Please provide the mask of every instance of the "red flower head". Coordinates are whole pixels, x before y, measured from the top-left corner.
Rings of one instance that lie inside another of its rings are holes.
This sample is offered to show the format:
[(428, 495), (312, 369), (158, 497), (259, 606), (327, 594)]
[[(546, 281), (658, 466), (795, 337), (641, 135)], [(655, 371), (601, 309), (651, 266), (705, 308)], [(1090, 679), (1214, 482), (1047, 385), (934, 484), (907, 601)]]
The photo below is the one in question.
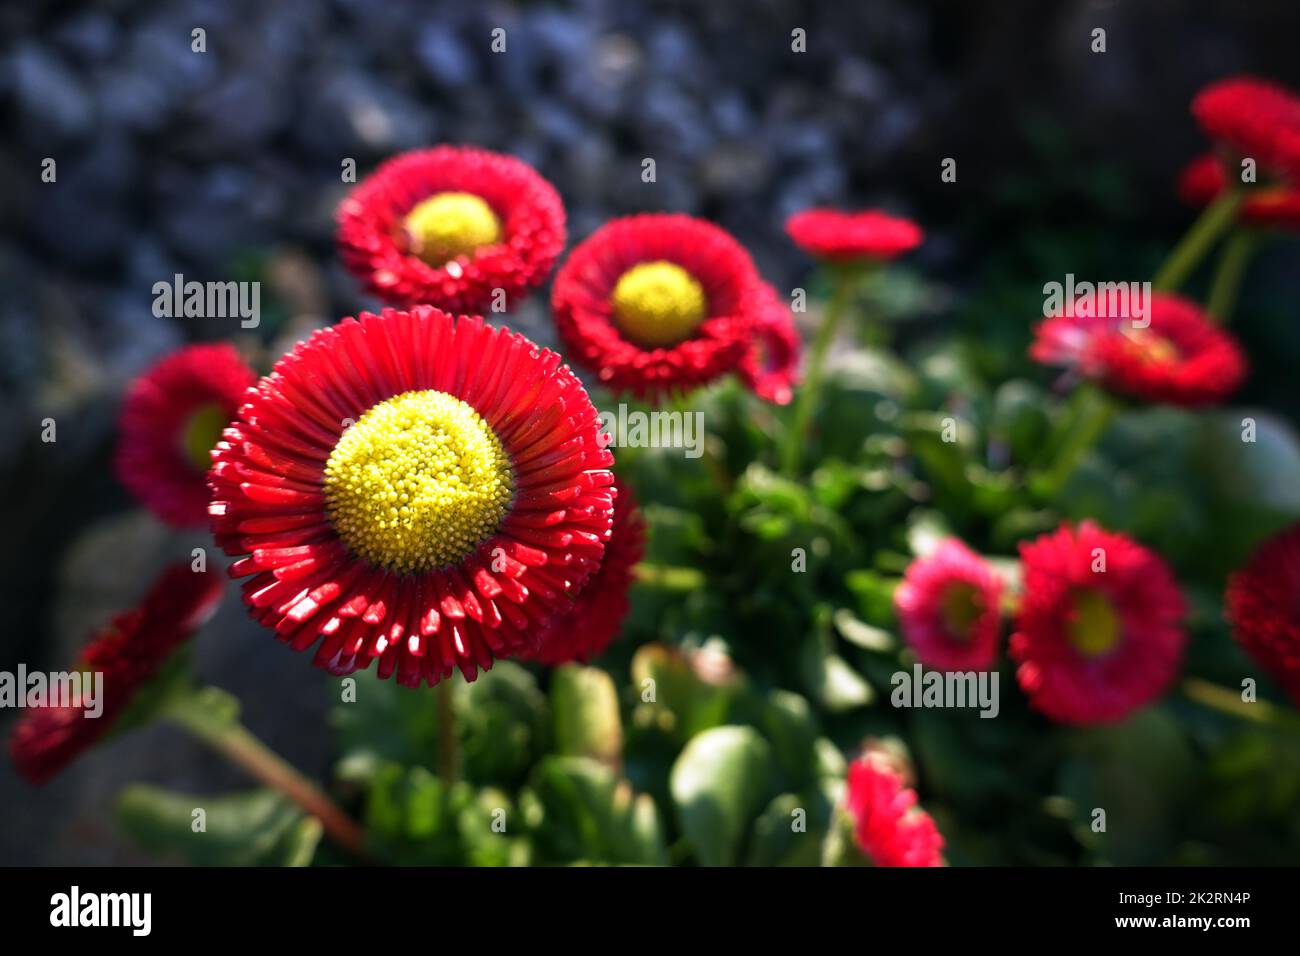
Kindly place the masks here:
[[(1250, 190), (1244, 198), (1238, 214), (1239, 221), (1252, 225), (1294, 230), (1300, 230), (1300, 191), (1286, 186), (1260, 186)], [(1204, 154), (1191, 161), (1180, 174), (1177, 193), (1186, 204), (1197, 207), (1206, 206), (1219, 197), (1227, 187), (1228, 176), (1220, 160), (1213, 154)]]
[(633, 570), (644, 554), (645, 526), (634, 495), (626, 484), (616, 483), (617, 498), (615, 502), (613, 528), (599, 569), (584, 586), (568, 609), (556, 615), (539, 633), (536, 650), (524, 655), (545, 665), (554, 666), (576, 661), (585, 662), (599, 656), (618, 634), (629, 609), (628, 591), (633, 578)]
[(1075, 725), (1117, 721), (1160, 695), (1177, 675), (1186, 639), (1181, 623), (1186, 609), (1173, 574), (1157, 555), (1123, 534), (1109, 532), (1086, 520), (1074, 530), (1067, 525), (1020, 547), (1023, 566), (1023, 596), (1009, 650), (1019, 665), (1016, 677), (1034, 707), (1054, 720)]
[(770, 284), (762, 282), (760, 286), (758, 320), (754, 343), (744, 357), (738, 371), (746, 386), (761, 398), (779, 405), (789, 404), (793, 396), (793, 386), (798, 383), (801, 352), (801, 339), (791, 316), (790, 310)]
[(786, 232), (799, 248), (813, 257), (841, 263), (862, 260), (892, 260), (920, 245), (924, 237), (922, 229), (910, 220), (891, 216), (878, 210), (849, 213), (827, 208), (805, 210), (793, 215), (786, 221)]
[(1246, 375), (1246, 360), (1235, 340), (1227, 333), (1211, 324), (1196, 304), (1177, 295), (1155, 293), (1146, 304), (1146, 328), (1128, 314), (1132, 309), (1112, 302), (1099, 308), (1100, 316), (1068, 307), (1063, 314), (1049, 317), (1038, 325), (1029, 355), (1043, 364), (1064, 366), (1089, 379), (1098, 381), (1110, 390), (1142, 400), (1191, 407), (1204, 406), (1223, 401), (1234, 392)]
[(905, 638), (922, 663), (932, 668), (955, 671), (982, 670), (991, 667), (997, 655), (1002, 582), (987, 562), (956, 539), (947, 539), (933, 552), (912, 562), (895, 594), (895, 605)]
[(565, 247), (565, 208), (554, 188), (527, 164), (508, 156), (468, 147), (441, 146), (403, 154), (387, 161), (355, 188), (338, 210), (338, 243), (344, 263), (376, 295), (397, 306), (429, 303), (449, 311), (487, 312), (501, 289), (507, 303), (542, 283)]
[(1237, 640), (1277, 681), (1296, 704), (1300, 706), (1300, 565), (1300, 524), (1296, 524), (1266, 541), (1259, 547), (1246, 567), (1230, 576), (1225, 597), (1226, 612)]
[(904, 786), (901, 777), (878, 755), (869, 754), (854, 761), (848, 768), (846, 805), (854, 823), (854, 834), (857, 845), (876, 867), (935, 867), (943, 865), (942, 852), (944, 841), (930, 816), (916, 806), (917, 797), (914, 791)]
[(598, 568), (610, 533), (613, 504), (611, 453), (602, 446), (597, 413), (580, 383), (555, 352), (539, 349), (525, 337), (426, 306), (345, 320), (301, 343), (260, 381), (219, 445), (210, 477), (213, 529), (219, 545), (238, 559), (231, 576), (248, 577), (243, 596), (253, 615), (298, 651), (318, 643), (314, 662), (339, 674), (366, 667), (377, 658), (379, 675), (407, 685), (434, 684), (458, 667), (469, 681), (498, 658), (533, 648), (539, 628)]
[(653, 400), (664, 394), (691, 390), (740, 367), (751, 347), (761, 302), (757, 272), (747, 252), (730, 235), (710, 223), (678, 214), (645, 214), (614, 220), (600, 228), (575, 249), (558, 273), (552, 290), (552, 304), (559, 335), (577, 362), (596, 371), (607, 387)]
[(1300, 98), (1285, 88), (1261, 79), (1249, 77), (1234, 77), (1212, 83), (1197, 94), (1192, 103), (1193, 116), (1207, 135), (1235, 154), (1234, 158), (1253, 158), (1263, 170), (1300, 182)]
[[(222, 592), (221, 576), (212, 571), (192, 572), (188, 563), (182, 562), (166, 568), (137, 607), (115, 617), (107, 627), (93, 637), (72, 669), (85, 675), (102, 674), (102, 696), (99, 701), (75, 700), (64, 704), (26, 711), (10, 739), (10, 754), (19, 773), (34, 784), (45, 783), (114, 727), (140, 690), (213, 612)], [(97, 717), (87, 716), (92, 703), (100, 711)]]
[(229, 343), (185, 347), (163, 358), (130, 385), (119, 421), (120, 434), (114, 464), (119, 481), (150, 511), (173, 527), (199, 527), (206, 522), (207, 498), (205, 475), (221, 431), (234, 414), (246, 390), (257, 377)]

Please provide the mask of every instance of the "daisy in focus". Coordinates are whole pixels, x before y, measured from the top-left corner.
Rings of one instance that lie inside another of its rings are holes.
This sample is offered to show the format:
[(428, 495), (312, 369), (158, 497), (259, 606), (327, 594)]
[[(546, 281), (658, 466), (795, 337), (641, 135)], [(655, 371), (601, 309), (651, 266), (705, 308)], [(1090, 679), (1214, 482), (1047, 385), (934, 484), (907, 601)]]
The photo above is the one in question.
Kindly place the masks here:
[(771, 304), (763, 296), (756, 270), (747, 252), (727, 232), (703, 220), (676, 214), (645, 214), (610, 221), (577, 246), (557, 274), (551, 295), (554, 319), (567, 352), (580, 364), (595, 371), (601, 383), (616, 393), (625, 392), (653, 401), (667, 395), (687, 392), (740, 369), (754, 347), (760, 316)]
[(338, 674), (366, 668), (374, 660), (379, 675), (409, 686), (438, 683), (458, 668), (469, 681), (496, 659), (535, 649), (541, 629), (598, 570), (613, 524), (612, 454), (601, 443), (599, 418), (580, 382), (555, 354), (519, 335), (426, 306), (344, 320), (301, 343), (259, 382), (218, 446), (210, 476), (212, 526), (218, 544), (236, 559), (230, 574), (245, 578), (243, 597), (253, 615), (297, 651), (317, 645), (314, 662)]
[(599, 569), (583, 587), (568, 609), (558, 614), (539, 632), (536, 650), (524, 656), (551, 667), (573, 662), (584, 663), (600, 656), (618, 635), (629, 610), (628, 592), (632, 582), (635, 567), (644, 555), (646, 528), (635, 497), (626, 484), (616, 483), (613, 526)]
[(431, 304), (452, 312), (484, 313), (497, 306), (497, 312), (545, 281), (565, 245), (565, 210), (557, 191), (531, 167), (516, 158), (471, 147), (442, 146), (409, 152), (388, 160), (353, 190), (338, 210), (338, 246), (344, 263), (370, 291), (395, 306)]

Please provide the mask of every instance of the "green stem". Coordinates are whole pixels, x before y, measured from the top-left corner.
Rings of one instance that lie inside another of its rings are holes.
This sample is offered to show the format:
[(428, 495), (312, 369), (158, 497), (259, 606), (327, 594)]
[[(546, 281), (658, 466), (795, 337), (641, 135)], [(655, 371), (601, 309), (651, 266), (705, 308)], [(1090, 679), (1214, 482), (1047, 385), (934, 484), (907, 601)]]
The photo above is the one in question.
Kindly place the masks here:
[(1248, 702), (1242, 699), (1240, 693), (1197, 677), (1188, 677), (1183, 681), (1182, 688), (1184, 695), (1192, 701), (1229, 716), (1271, 726), (1295, 729), (1300, 726), (1300, 719), (1295, 714), (1264, 701)]
[(689, 567), (660, 565), (648, 562), (641, 562), (634, 567), (634, 574), (639, 583), (669, 591), (690, 591), (705, 587), (706, 579), (704, 573), (697, 569)]
[(339, 808), (325, 793), (290, 764), (270, 749), (228, 713), (220, 713), (208, 703), (215, 698), (227, 698), (223, 692), (211, 688), (171, 700), (162, 713), (165, 717), (272, 789), (278, 792), (321, 823), (325, 832), (338, 844), (357, 858), (369, 860), (363, 831), (359, 825)]
[(1152, 282), (1155, 291), (1173, 291), (1180, 287), (1221, 235), (1235, 222), (1237, 209), (1242, 199), (1242, 190), (1238, 187), (1227, 191), (1206, 207), (1162, 265)]
[(460, 780), (460, 755), (455, 712), (455, 700), (456, 690), (453, 676), (440, 681), (434, 688), (434, 693), (437, 712), (438, 738), (438, 772), (444, 783), (451, 786)]
[(1070, 413), (1071, 421), (1066, 427), (1065, 438), (1053, 457), (1051, 467), (1033, 481), (1034, 490), (1041, 498), (1050, 499), (1062, 488), (1084, 457), (1105, 431), (1116, 410), (1116, 403), (1108, 395), (1091, 385), (1083, 384), (1076, 389)]
[(808, 431), (824, 377), (826, 358), (857, 285), (858, 275), (847, 270), (838, 270), (835, 275), (835, 289), (813, 342), (803, 383), (798, 390), (793, 415), (782, 450), (782, 472), (792, 479), (798, 472), (802, 450), (807, 441)]
[(1258, 244), (1258, 234), (1250, 230), (1242, 229), (1235, 232), (1228, 240), (1219, 261), (1212, 283), (1206, 308), (1211, 321), (1224, 325), (1229, 324), (1247, 266)]

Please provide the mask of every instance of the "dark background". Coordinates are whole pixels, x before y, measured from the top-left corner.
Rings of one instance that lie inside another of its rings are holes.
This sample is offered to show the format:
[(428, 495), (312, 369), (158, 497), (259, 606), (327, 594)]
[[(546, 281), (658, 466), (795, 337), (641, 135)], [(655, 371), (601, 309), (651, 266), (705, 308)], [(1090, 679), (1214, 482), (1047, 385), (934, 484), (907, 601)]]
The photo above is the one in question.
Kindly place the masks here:
[[(439, 142), (469, 142), (513, 153), (536, 165), (564, 196), (575, 240), (612, 215), (651, 209), (684, 210), (717, 220), (752, 249), (766, 275), (788, 289), (808, 268), (780, 230), (786, 215), (809, 204), (882, 205), (924, 223), (930, 239), (914, 263), (951, 292), (930, 310), (931, 325), (973, 321), (1020, 348), (1035, 311), (1004, 310), (999, 303), (1032, 303), (1044, 280), (1105, 268), (1144, 278), (1191, 219), (1172, 193), (1176, 171), (1205, 146), (1186, 110), (1195, 90), (1217, 77), (1248, 71), (1300, 88), (1300, 9), (1293, 2), (864, 2), (558, 3), (186, 1), (6, 4), (0, 18), (0, 528), (0, 669), (64, 667), (89, 630), (141, 594), (158, 565), (206, 542), (204, 535), (172, 535), (134, 508), (111, 474), (114, 422), (123, 386), (150, 362), (185, 340), (244, 336), (276, 351), (314, 325), (372, 306), (334, 259), (332, 212), (346, 188), (339, 163), (353, 157), (362, 176), (390, 153)], [(167, 728), (155, 728), (92, 754), (43, 791), (26, 787), (0, 759), (0, 863), (104, 863), (136, 860), (113, 838), (106, 809), (121, 784), (138, 778), (199, 791), (240, 780)], [(330, 753), (321, 675), (257, 631), (230, 596), (197, 650), (200, 673), (241, 696), (248, 725), (309, 772), (324, 772)], [(1293, 258), (1263, 255), (1242, 305), (1263, 316), (1243, 336), (1258, 365), (1245, 398), (1296, 413), (1293, 371), (1300, 349), (1300, 326), (1285, 307), (1300, 291)], [(260, 279), (264, 324), (256, 332), (153, 317), (151, 287), (180, 271), (188, 279)], [(942, 158), (958, 159), (958, 183), (940, 182)], [(642, 158), (656, 158), (658, 182), (641, 183)], [(489, 52), (493, 28), (507, 30), (507, 53)], [(807, 30), (807, 53), (790, 52), (790, 31)], [(1107, 53), (1090, 52), (1093, 28), (1107, 29)], [(40, 182), (43, 158), (57, 159), (57, 183)], [(39, 441), (43, 418), (57, 420), (57, 443)], [(207, 30), (207, 53), (190, 51), (193, 28)]]

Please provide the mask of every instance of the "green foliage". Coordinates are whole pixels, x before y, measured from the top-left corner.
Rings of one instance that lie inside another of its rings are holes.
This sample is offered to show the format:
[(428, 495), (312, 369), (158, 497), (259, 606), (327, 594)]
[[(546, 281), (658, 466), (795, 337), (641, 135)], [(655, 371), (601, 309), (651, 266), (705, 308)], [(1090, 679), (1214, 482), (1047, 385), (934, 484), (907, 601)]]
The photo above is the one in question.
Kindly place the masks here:
[(124, 790), (117, 798), (114, 815), (119, 828), (142, 850), (165, 860), (203, 866), (303, 866), (311, 863), (321, 836), (321, 824), (287, 803), (281, 795), (265, 789), (224, 796), (197, 796), (182, 794), (139, 783)]

